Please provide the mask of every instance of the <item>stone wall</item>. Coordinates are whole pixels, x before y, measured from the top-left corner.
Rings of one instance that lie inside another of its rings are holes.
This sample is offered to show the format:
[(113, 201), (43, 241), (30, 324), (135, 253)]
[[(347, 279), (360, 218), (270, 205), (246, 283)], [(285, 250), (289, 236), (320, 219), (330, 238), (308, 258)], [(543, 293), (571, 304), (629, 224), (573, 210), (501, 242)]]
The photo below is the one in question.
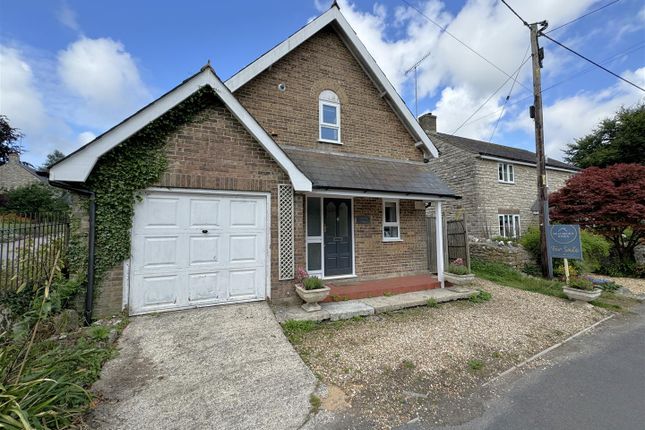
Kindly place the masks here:
[(645, 243), (639, 245), (635, 247), (634, 251), (634, 255), (635, 261), (639, 264), (645, 265)]
[(524, 270), (526, 266), (537, 266), (533, 256), (520, 245), (501, 245), (492, 241), (480, 241), (476, 242), (470, 242), (469, 246), (471, 259), (478, 259), (484, 261), (502, 263), (513, 267), (518, 270)]

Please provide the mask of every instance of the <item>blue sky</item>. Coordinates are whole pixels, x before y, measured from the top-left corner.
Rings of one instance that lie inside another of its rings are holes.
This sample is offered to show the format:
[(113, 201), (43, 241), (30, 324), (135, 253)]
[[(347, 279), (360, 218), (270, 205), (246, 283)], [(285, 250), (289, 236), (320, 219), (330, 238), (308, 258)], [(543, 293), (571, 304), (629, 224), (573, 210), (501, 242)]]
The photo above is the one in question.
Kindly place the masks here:
[[(25, 133), (23, 159), (38, 166), (54, 148), (69, 153), (193, 74), (209, 59), (221, 78), (227, 78), (328, 8), (330, 0), (212, 2), (185, 0), (181, 2), (158, 1), (154, 3), (115, 0), (108, 2), (23, 0), (19, 2), (0, 0), (0, 111)], [(404, 71), (430, 51), (418, 69), (419, 112), (436, 112), (440, 131), (472, 137), (524, 148), (533, 149), (532, 121), (527, 116), (531, 83), (530, 61), (519, 70), (516, 83), (455, 41), (401, 0), (339, 1), (343, 13), (414, 113), (414, 81)], [(596, 123), (622, 106), (631, 106), (643, 100), (643, 93), (575, 57), (546, 40), (540, 40), (546, 51), (543, 88), (564, 81), (544, 94), (547, 154), (560, 159), (563, 146), (590, 131)], [(415, 7), (512, 76), (524, 59), (529, 40), (526, 28), (497, 0), (452, 1), (407, 0)], [(624, 0), (552, 33), (553, 37), (645, 87), (645, 6), (639, 0)], [(611, 1), (578, 0), (574, 2), (513, 0), (510, 4), (529, 21), (547, 19), (553, 28)], [(463, 122), (501, 86), (500, 90), (462, 127)], [(510, 98), (501, 115), (504, 101), (510, 90)]]

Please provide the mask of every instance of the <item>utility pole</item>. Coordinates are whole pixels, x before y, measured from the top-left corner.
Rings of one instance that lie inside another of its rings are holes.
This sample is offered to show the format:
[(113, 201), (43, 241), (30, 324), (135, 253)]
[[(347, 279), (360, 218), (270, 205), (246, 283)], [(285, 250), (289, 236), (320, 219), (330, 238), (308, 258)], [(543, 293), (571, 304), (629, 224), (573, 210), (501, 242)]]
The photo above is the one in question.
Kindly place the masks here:
[(529, 24), (531, 43), (534, 103), (531, 109), (531, 116), (534, 120), (537, 161), (537, 178), (539, 213), (540, 250), (542, 275), (550, 279), (553, 277), (552, 268), (552, 263), (548, 255), (547, 242), (547, 228), (549, 224), (548, 194), (546, 172), (546, 161), (544, 149), (544, 140), (541, 80), (541, 73), (543, 54), (543, 49), (539, 47), (538, 36), (547, 28), (548, 24), (545, 20), (541, 22)]

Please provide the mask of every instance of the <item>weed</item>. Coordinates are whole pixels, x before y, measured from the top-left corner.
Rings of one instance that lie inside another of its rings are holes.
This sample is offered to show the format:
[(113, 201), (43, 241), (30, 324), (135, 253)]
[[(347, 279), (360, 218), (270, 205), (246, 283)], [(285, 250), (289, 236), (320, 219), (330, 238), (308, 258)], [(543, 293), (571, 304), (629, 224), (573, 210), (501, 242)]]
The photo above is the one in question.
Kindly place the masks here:
[(469, 368), (474, 371), (478, 371), (484, 368), (484, 362), (480, 360), (476, 359), (471, 359), (473, 360), (469, 360), (467, 364), (468, 364)]
[(109, 336), (110, 328), (106, 326), (96, 325), (97, 326), (92, 326), (88, 329), (88, 333), (91, 338), (96, 341), (102, 341), (107, 340)]
[(388, 297), (392, 296), (393, 294), (393, 293), (389, 291), (385, 291), (383, 294), (383, 296)]
[(489, 301), (492, 297), (491, 293), (481, 290), (479, 290), (478, 293), (470, 297), (470, 302), (478, 304), (479, 303), (483, 303)]
[(404, 360), (402, 363), (404, 368), (409, 369), (413, 369), (416, 367), (414, 363), (412, 361), (408, 360)]
[(438, 302), (433, 298), (429, 298), (428, 300), (427, 298), (426, 304), (428, 307), (433, 308), (438, 306)]
[(590, 302), (592, 305), (603, 308), (615, 311), (619, 311), (623, 308), (619, 305), (596, 300)]
[(320, 408), (322, 402), (321, 401), (320, 397), (314, 394), (311, 394), (309, 400), (311, 407), (311, 411), (313, 414), (317, 414)]
[(498, 359), (501, 358), (501, 353), (497, 351), (495, 351), (491, 354), (492, 358)]
[(314, 321), (304, 321), (288, 320), (282, 324), (283, 331), (291, 343), (295, 344), (299, 344), (302, 340), (305, 334), (314, 330), (318, 328), (318, 323)]
[(355, 322), (361, 321), (365, 318), (363, 316), (357, 315), (358, 316), (354, 316), (350, 319)]

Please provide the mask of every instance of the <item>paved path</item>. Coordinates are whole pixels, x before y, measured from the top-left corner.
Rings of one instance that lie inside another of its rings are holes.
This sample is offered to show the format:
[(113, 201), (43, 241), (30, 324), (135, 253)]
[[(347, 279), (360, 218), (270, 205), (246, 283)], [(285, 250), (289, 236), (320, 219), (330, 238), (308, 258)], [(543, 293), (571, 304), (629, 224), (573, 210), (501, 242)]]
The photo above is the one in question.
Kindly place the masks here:
[(605, 323), (589, 335), (580, 336), (549, 354), (546, 359), (552, 364), (529, 371), (524, 375), (511, 375), (511, 381), (501, 381), (498, 386), (500, 397), (488, 402), (482, 416), (464, 425), (450, 429), (484, 429), (509, 430), (513, 429), (628, 430), (645, 428), (645, 304), (635, 310), (637, 314), (621, 316)]
[(119, 342), (120, 355), (106, 365), (95, 388), (103, 399), (89, 418), (91, 429), (298, 429), (306, 420), (310, 409), (309, 398), (315, 387), (317, 381), (284, 336), (273, 314), (265, 302), (222, 306), (133, 318)]

